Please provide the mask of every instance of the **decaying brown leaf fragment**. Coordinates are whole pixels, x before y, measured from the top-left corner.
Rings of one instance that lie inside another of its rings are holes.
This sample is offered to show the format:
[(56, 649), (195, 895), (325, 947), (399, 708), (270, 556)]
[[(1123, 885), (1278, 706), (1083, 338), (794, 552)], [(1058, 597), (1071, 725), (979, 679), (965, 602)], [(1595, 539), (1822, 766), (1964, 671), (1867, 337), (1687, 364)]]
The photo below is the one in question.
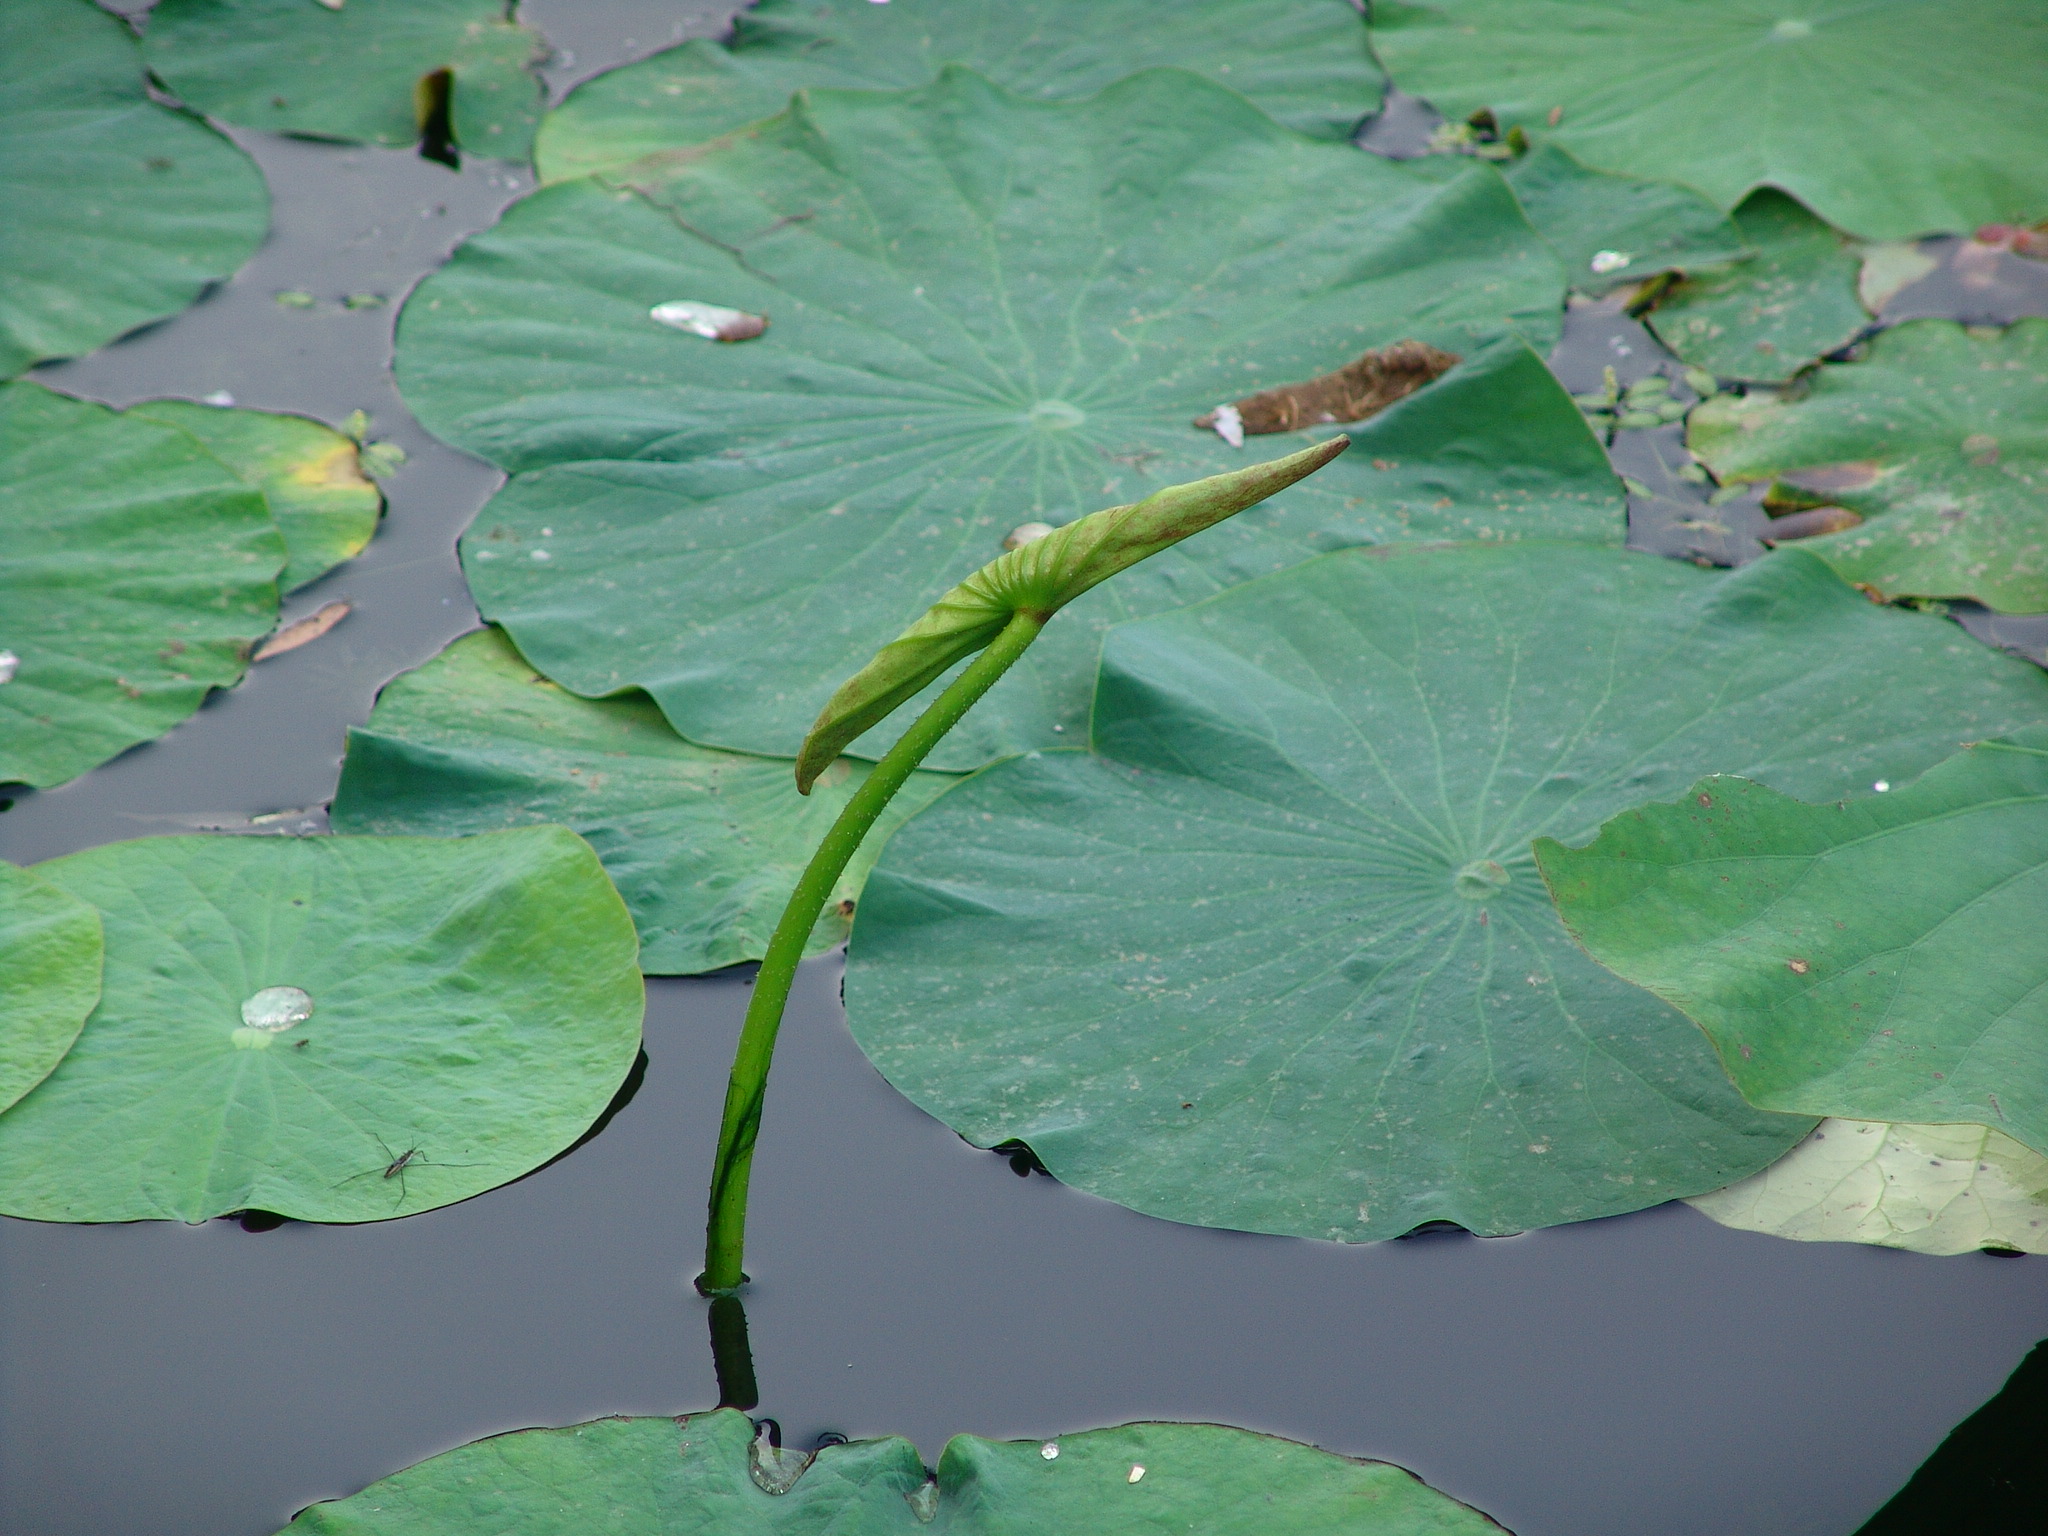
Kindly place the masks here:
[(250, 658), (252, 662), (260, 662), (301, 647), (326, 634), (352, 611), (352, 605), (346, 601), (334, 601), (323, 606), (316, 612), (283, 627), (264, 640), (256, 649)]
[[(1417, 340), (1407, 339), (1366, 353), (1338, 370), (1310, 380), (1263, 391), (1235, 402), (1246, 436), (1286, 432), (1314, 425), (1364, 420), (1436, 379), (1461, 360), (1458, 356)], [(1210, 412), (1194, 420), (1197, 428), (1214, 429), (1217, 414)]]

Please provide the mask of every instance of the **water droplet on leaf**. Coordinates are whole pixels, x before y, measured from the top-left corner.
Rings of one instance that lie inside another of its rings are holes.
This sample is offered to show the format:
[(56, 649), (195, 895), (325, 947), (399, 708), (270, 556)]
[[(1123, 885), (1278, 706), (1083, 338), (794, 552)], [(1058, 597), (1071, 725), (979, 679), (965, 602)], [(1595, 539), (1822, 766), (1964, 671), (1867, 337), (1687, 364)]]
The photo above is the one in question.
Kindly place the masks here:
[(314, 1000), (305, 990), (292, 986), (274, 986), (259, 990), (243, 1002), (240, 1012), (244, 1025), (250, 1029), (277, 1033), (292, 1028), (310, 1018), (314, 1011)]
[(1477, 901), (1489, 899), (1511, 883), (1511, 876), (1505, 868), (1494, 860), (1473, 860), (1458, 870), (1454, 877), (1454, 889), (1461, 898)]

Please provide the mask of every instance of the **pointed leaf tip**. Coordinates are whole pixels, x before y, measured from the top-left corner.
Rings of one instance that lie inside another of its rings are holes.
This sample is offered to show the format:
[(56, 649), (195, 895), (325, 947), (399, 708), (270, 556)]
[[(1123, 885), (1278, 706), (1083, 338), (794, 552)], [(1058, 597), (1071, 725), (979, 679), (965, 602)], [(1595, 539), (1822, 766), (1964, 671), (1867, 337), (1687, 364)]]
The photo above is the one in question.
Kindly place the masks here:
[(963, 658), (988, 645), (1017, 611), (1047, 617), (1101, 582), (1148, 557), (1266, 499), (1326, 465), (1350, 446), (1349, 436), (1339, 435), (1287, 456), (1190, 483), (1165, 488), (1137, 503), (1095, 512), (1003, 554), (942, 596), (927, 612), (833, 694), (807, 736), (796, 764), (796, 782), (803, 794), (847, 746)]

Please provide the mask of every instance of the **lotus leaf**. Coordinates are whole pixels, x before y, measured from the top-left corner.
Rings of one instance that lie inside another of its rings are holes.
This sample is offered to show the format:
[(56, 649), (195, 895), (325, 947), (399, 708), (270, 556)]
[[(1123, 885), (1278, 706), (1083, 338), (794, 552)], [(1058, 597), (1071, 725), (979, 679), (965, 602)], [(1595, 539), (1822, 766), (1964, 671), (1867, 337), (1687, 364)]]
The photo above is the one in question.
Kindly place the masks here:
[(144, 44), (149, 65), (187, 104), (218, 119), (261, 130), (394, 146), (412, 145), (420, 136), (441, 97), (433, 78), (445, 71), (448, 128), (455, 143), (470, 153), (506, 160), (526, 160), (542, 106), (542, 87), (532, 68), (547, 52), (544, 38), (511, 20), (508, 0), (346, 0), (345, 5), (309, 0), (160, 0), (150, 16)]
[(544, 120), (536, 147), (537, 166), (547, 182), (621, 167), (650, 154), (697, 145), (781, 112), (795, 91), (819, 87), (897, 88), (927, 85), (945, 64), (963, 64), (1026, 98), (1084, 97), (1149, 66), (1182, 67), (1229, 85), (1289, 127), (1324, 139), (1344, 139), (1380, 104), (1381, 84), (1360, 12), (1349, 0), (1035, 0), (1029, 4), (974, 5), (950, 0), (764, 0), (737, 15), (727, 42), (692, 41), (585, 82)]
[(1269, 1436), (1211, 1424), (1139, 1423), (1023, 1443), (956, 1435), (942, 1453), (935, 1481), (911, 1442), (897, 1437), (827, 1446), (813, 1456), (756, 1446), (753, 1423), (733, 1408), (681, 1418), (622, 1418), (500, 1435), (446, 1452), (344, 1499), (303, 1510), (288, 1530), (313, 1536), (575, 1536), (600, 1528), (617, 1536), (763, 1536), (830, 1531), (835, 1536), (1076, 1536), (1136, 1536), (1195, 1530), (1211, 1536), (1483, 1536), (1499, 1526), (1387, 1463), (1356, 1460)]
[(72, 1045), (100, 996), (102, 941), (99, 918), (91, 907), (26, 871), (0, 861), (0, 1112), (5, 1110), (46, 1077)]
[(1675, 804), (1650, 804), (1615, 817), (1586, 848), (1543, 842), (1537, 854), (1568, 926), (1597, 960), (1690, 1014), (1709, 1035), (1737, 1086), (1754, 1104), (1787, 1112), (1915, 1124), (1984, 1124), (2048, 1153), (2048, 956), (2038, 938), (2048, 880), (2048, 732), (1981, 742), (1907, 785), (1888, 775), (1889, 792), (1815, 805), (1737, 778), (1704, 779)]
[[(489, 629), (460, 639), (427, 665), (386, 685), (367, 724), (352, 729), (331, 823), (341, 832), (459, 834), (540, 822), (566, 824), (592, 843), (634, 915), (641, 937), (641, 967), (650, 974), (694, 973), (760, 958), (781, 907), (818, 838), (870, 770), (847, 759), (825, 773), (809, 797), (797, 794), (788, 762), (700, 748), (677, 737), (649, 700), (638, 694), (591, 702), (570, 694), (528, 668), (500, 631)], [(839, 884), (812, 939), (812, 954), (843, 943), (855, 901), (886, 835), (951, 782), (941, 774), (915, 774)]]
[(1505, 175), (1530, 219), (1558, 253), (1575, 289), (1594, 294), (1665, 271), (1689, 271), (1732, 261), (1750, 254), (1745, 236), (1729, 216), (1696, 191), (1681, 186), (1587, 169), (1556, 144), (1543, 144), (1506, 168)]
[(10, 0), (0, 8), (0, 178), (8, 211), (0, 223), (0, 377), (13, 376), (39, 360), (82, 355), (137, 327), (176, 313), (243, 263), (265, 236), (269, 200), (260, 172), (241, 150), (197, 119), (156, 104), (147, 95), (139, 50), (127, 24), (83, 0)]
[(1032, 754), (967, 779), (895, 835), (870, 878), (852, 939), (845, 995), (855, 1037), (895, 1086), (979, 1146), (1022, 1140), (1060, 1180), (1174, 1221), (1355, 1241), (1393, 1236), (1435, 1219), (1495, 1233), (1625, 1211), (1725, 1185), (1771, 1162), (1813, 1123), (1750, 1111), (1684, 1015), (1614, 978), (1574, 947), (1535, 876), (1532, 836), (1588, 834), (1611, 812), (1723, 762), (1804, 793), (1843, 793), (1885, 774), (1903, 781), (1993, 724), (2048, 719), (2048, 686), (2029, 665), (1978, 648), (1941, 619), (1872, 606), (1796, 549), (1727, 575), (1617, 550), (1533, 542), (1511, 547), (1389, 548), (1335, 553), (1178, 611), (1117, 626), (1106, 638), (1090, 751)]
[[(589, 178), (542, 188), (420, 286), (400, 320), (400, 383), (430, 430), (517, 473), (464, 540), (464, 562), (480, 604), (541, 672), (586, 697), (643, 687), (686, 739), (767, 755), (792, 755), (830, 691), (1028, 521), (1058, 523), (1252, 461), (1192, 418), (1258, 389), (1315, 378), (1373, 348), (1411, 335), (1471, 359), (1458, 414), (1431, 415), (1457, 373), (1366, 424), (1389, 432), (1303, 485), (1086, 597), (941, 748), (932, 766), (962, 769), (1081, 729), (1097, 629), (1344, 544), (1408, 537), (1620, 536), (1620, 493), (1568, 399), (1516, 341), (1486, 342), (1516, 324), (1547, 346), (1558, 325), (1562, 275), (1495, 171), (1479, 163), (1400, 165), (1284, 131), (1230, 92), (1181, 71), (1149, 71), (1081, 102), (1029, 103), (957, 68), (926, 90), (891, 94), (814, 91), (783, 116), (625, 188)], [(723, 345), (655, 322), (651, 309), (684, 298), (770, 317), (764, 336)], [(1297, 434), (1255, 455), (1269, 458), (1311, 441)]]
[(2048, 1252), (2048, 1159), (1997, 1131), (1978, 1125), (1908, 1125), (1829, 1119), (1777, 1163), (1733, 1187), (1691, 1199), (1690, 1204), (1722, 1225), (1808, 1241), (1854, 1241), (1933, 1254), (1958, 1254), (1987, 1248), (2032, 1253)]
[(0, 1118), (0, 1212), (61, 1221), (198, 1220), (246, 1208), (317, 1221), (371, 1221), (431, 1209), (509, 1182), (566, 1148), (604, 1111), (639, 1050), (642, 992), (630, 919), (589, 846), (562, 827), (528, 827), (461, 839), (178, 836), (107, 845), (36, 866), (43, 878), (99, 909), (106, 936), (104, 996), (74, 1047), (48, 1078)]
[(2048, 611), (2048, 319), (2031, 319), (1996, 333), (1975, 332), (1946, 321), (1915, 321), (1876, 335), (1859, 361), (1821, 368), (1793, 392), (1716, 398), (1693, 413), (1689, 445), (1723, 482), (1775, 481), (1775, 496), (1799, 504), (1842, 505), (1870, 519), (1862, 525), (1806, 543), (1846, 579), (1883, 597), (1971, 597), (2003, 613)]
[(1752, 194), (1735, 211), (1733, 220), (1757, 252), (1751, 259), (1717, 269), (1690, 273), (1661, 298), (1646, 322), (1659, 339), (1686, 363), (1724, 378), (1764, 382), (1782, 382), (1817, 359), (1850, 344), (1871, 322), (1858, 297), (1860, 257), (1852, 245), (1789, 197), (1768, 189)]
[(1843, 5), (1837, 0), (1434, 0), (1426, 5), (1377, 0), (1373, 8), (1374, 47), (1396, 83), (1455, 118), (1489, 106), (1503, 124), (1553, 138), (1591, 167), (1693, 186), (1726, 208), (1760, 186), (1776, 186), (1842, 229), (1865, 238), (1891, 240), (1997, 222), (2029, 223), (2048, 213), (2048, 159), (2038, 154), (2030, 128), (2048, 55), (2048, 14), (2032, 0), (1982, 0), (1946, 6), (1899, 0)]
[(18, 381), (0, 387), (0, 509), (9, 557), (0, 566), (0, 783), (56, 784), (160, 734), (196, 710), (210, 689), (238, 681), (251, 643), (271, 629), (278, 613), (276, 578), (286, 553), (263, 498), (183, 431)]
[(130, 406), (128, 414), (174, 426), (192, 435), (247, 483), (264, 492), (289, 556), (278, 585), (285, 592), (300, 587), (361, 552), (375, 531), (383, 507), (377, 486), (363, 475), (356, 442), (318, 422), (299, 416), (208, 406), (181, 400), (158, 400)]

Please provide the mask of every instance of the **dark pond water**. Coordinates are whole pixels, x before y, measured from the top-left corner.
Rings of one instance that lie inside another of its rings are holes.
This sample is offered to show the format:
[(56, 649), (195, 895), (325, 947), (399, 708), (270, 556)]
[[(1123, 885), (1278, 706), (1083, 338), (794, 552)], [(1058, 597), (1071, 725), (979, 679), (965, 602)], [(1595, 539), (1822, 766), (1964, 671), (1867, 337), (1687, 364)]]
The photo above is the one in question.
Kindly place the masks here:
[[(1401, 1463), (1527, 1536), (1849, 1536), (2048, 1331), (2048, 1264), (1981, 1256), (1941, 1259), (1732, 1233), (1681, 1207), (1506, 1239), (1430, 1236), (1358, 1249), (1181, 1227), (1125, 1212), (970, 1148), (888, 1089), (850, 1042), (837, 1001), (837, 960), (807, 967), (786, 1029), (756, 1179), (749, 1305), (763, 1404), (797, 1444), (824, 1432), (910, 1434), (932, 1459), (950, 1432), (1036, 1436), (1144, 1417), (1222, 1420)], [(532, 1178), (451, 1209), (364, 1228), (137, 1225), (78, 1228), (0, 1220), (0, 1530), (11, 1536), (267, 1536), (300, 1508), (492, 1431), (620, 1413), (676, 1413), (716, 1402), (703, 1305), (691, 1289), (717, 1104), (748, 981), (735, 974), (651, 983), (645, 1085), (598, 1138)], [(0, 816), (0, 855), (25, 863), (114, 839), (200, 827), (320, 829), (347, 725), (366, 716), (377, 687), (476, 622), (452, 548), (498, 475), (430, 441), (402, 410), (386, 371), (393, 308), (344, 310), (342, 295), (379, 292), (392, 300), (528, 183), (482, 161), (456, 174), (410, 155), (250, 137), (277, 199), (272, 240), (235, 280), (181, 318), (43, 377), (109, 403), (228, 390), (238, 403), (340, 418), (360, 407), (412, 457), (391, 481), (388, 523), (363, 557), (292, 600), (287, 617), (345, 597), (356, 611), (326, 639), (272, 661), (163, 740)], [(1640, 543), (1676, 554), (1753, 554), (1761, 512), (1730, 502), (1705, 531), (1670, 429), (1620, 444), (1621, 465), (1654, 492), (1636, 506)], [(525, 13), (575, 55), (568, 79), (714, 24), (715, 6), (526, 0)], [(1578, 389), (1613, 362), (1626, 380), (1656, 363), (1654, 343), (1623, 315), (1598, 307), (1578, 311), (1558, 369)], [(276, 305), (285, 288), (320, 296), (311, 312)]]

